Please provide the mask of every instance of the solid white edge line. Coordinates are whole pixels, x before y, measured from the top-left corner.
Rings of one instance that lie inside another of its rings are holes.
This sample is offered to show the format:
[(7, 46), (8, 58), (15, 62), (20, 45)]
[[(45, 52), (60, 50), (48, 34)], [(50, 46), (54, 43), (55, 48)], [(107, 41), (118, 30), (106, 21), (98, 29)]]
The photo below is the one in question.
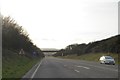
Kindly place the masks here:
[(32, 75), (31, 78), (32, 79), (35, 75), (42, 62), (42, 59), (41, 61)]
[[(29, 73), (31, 72), (33, 67), (32, 68), (21, 78), (27, 78), (27, 74), (31, 74)], [(40, 63), (38, 63), (34, 66), (35, 67)]]

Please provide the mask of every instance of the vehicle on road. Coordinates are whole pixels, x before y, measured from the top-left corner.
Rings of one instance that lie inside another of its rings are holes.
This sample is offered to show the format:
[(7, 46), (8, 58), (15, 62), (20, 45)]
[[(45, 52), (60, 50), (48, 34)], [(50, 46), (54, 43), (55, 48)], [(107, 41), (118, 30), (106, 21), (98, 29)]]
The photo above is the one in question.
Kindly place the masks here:
[(101, 58), (99, 59), (101, 64), (111, 64), (115, 65), (115, 62), (114, 58), (113, 58), (110, 56), (101, 56), (103, 57), (99, 57)]

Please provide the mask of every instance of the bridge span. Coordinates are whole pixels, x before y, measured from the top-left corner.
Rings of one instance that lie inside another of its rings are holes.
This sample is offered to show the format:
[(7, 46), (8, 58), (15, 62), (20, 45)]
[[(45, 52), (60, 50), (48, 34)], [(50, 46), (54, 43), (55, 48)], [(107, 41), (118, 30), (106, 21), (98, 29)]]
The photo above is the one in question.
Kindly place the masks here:
[(60, 50), (42, 50), (42, 51), (45, 55), (46, 56), (51, 56)]

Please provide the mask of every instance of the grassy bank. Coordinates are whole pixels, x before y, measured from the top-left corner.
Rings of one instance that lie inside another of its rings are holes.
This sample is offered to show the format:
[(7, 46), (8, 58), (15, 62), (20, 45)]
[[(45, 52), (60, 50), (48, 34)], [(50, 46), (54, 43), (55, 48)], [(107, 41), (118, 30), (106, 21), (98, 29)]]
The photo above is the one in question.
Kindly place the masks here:
[(2, 60), (0, 58), (0, 80), (2, 77)]
[(100, 57), (104, 55), (109, 55), (113, 57), (115, 60), (117, 65), (119, 63), (120, 65), (120, 62), (118, 62), (118, 55), (116, 54), (108, 53), (110, 54), (106, 53), (88, 53), (90, 54), (85, 54), (80, 56), (74, 55), (60, 56), (59, 55), (60, 58), (71, 59), (84, 60), (90, 61), (94, 61), (98, 62)]
[(21, 55), (18, 54), (9, 50), (3, 50), (3, 54), (2, 61), (3, 62), (2, 67), (2, 77), (5, 78), (21, 78), (24, 74), (25, 76), (25, 73), (31, 69), (33, 65), (34, 66), (39, 60), (40, 62), (40, 58), (37, 57), (35, 58), (29, 56)]

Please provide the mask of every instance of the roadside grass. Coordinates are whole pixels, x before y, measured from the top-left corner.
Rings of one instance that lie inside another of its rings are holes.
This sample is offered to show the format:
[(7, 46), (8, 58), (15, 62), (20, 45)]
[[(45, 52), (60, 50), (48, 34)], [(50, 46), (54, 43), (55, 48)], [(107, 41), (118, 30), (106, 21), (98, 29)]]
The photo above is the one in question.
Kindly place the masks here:
[(2, 60), (0, 58), (0, 80), (2, 77)]
[(3, 50), (3, 54), (2, 61), (3, 62), (2, 67), (2, 78), (22, 78), (25, 74), (27, 72), (39, 61), (40, 61), (40, 59), (36, 57), (37, 58), (27, 57), (23, 55), (18, 55), (18, 54), (13, 52), (9, 50)]
[(120, 64), (120, 62), (118, 60), (118, 54), (108, 53), (88, 53), (90, 54), (79, 55), (81, 56), (74, 55), (60, 56), (59, 57), (59, 58), (70, 59), (84, 60), (90, 61), (94, 61), (99, 62), (99, 58), (104, 55), (109, 55), (113, 57), (115, 59), (116, 63), (116, 64)]

